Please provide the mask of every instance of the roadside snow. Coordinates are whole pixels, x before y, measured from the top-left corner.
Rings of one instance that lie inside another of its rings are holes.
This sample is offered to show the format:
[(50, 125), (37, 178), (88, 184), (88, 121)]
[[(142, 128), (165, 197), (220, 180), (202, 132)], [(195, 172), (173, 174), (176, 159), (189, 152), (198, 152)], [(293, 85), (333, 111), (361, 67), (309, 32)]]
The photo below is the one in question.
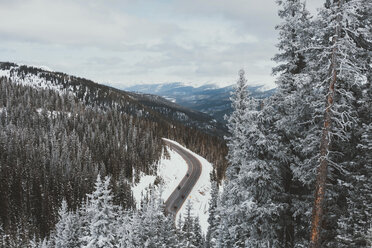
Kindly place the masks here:
[(146, 195), (147, 191), (151, 185), (153, 185), (156, 178), (156, 176), (146, 175), (143, 174), (140, 178), (140, 180), (136, 185), (132, 187), (132, 193), (135, 200), (137, 209), (141, 208), (140, 207), (141, 199)]
[(184, 176), (186, 175), (188, 167), (184, 159), (176, 152), (172, 150), (167, 147), (167, 150), (170, 156), (170, 159), (168, 159), (163, 156), (158, 166), (158, 170), (157, 174), (162, 180), (161, 193), (161, 197), (165, 202), (181, 181)]

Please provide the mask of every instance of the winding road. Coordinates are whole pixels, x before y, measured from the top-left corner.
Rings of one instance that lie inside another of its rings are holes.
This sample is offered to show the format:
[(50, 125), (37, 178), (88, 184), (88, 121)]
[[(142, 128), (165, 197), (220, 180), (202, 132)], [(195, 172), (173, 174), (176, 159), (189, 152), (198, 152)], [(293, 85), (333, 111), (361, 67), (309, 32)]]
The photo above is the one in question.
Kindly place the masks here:
[(165, 209), (167, 213), (171, 213), (176, 215), (179, 210), (188, 197), (199, 178), (201, 174), (202, 170), (202, 166), (199, 160), (193, 155), (189, 152), (183, 148), (167, 140), (163, 140), (168, 146), (179, 154), (186, 162), (188, 166), (188, 169), (186, 174), (181, 181), (177, 187), (168, 198), (165, 203)]

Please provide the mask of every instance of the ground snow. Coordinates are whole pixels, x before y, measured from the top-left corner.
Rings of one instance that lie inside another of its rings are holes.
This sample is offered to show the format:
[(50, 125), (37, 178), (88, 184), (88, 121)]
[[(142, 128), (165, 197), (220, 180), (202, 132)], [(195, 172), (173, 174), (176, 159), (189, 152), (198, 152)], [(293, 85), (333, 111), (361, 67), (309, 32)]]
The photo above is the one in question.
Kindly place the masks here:
[(162, 179), (162, 183), (160, 189), (161, 193), (161, 197), (165, 202), (171, 194), (176, 188), (179, 184), (184, 176), (186, 175), (187, 171), (187, 165), (184, 159), (176, 152), (172, 150), (167, 147), (167, 150), (170, 156), (170, 159), (163, 157), (160, 162), (158, 166), (158, 170), (157, 175)]
[[(201, 228), (203, 233), (206, 234), (208, 228), (209, 202), (211, 195), (211, 189), (210, 174), (212, 171), (212, 164), (200, 156), (183, 147), (190, 152), (196, 157), (198, 158), (202, 165), (202, 172), (200, 177), (187, 199), (191, 202), (193, 208), (191, 213), (194, 217), (198, 216), (200, 221)], [(187, 172), (187, 165), (185, 160), (177, 153), (171, 149), (167, 148), (170, 158), (168, 159), (163, 155), (158, 165), (157, 176), (161, 177), (161, 184), (156, 187), (160, 193), (164, 203), (178, 185)], [(142, 196), (146, 194), (150, 186), (154, 184), (156, 176), (143, 175), (140, 178), (139, 182), (131, 190), (139, 208)], [(182, 220), (186, 213), (186, 201), (180, 209), (176, 217), (176, 222), (182, 215)], [(164, 139), (177, 145), (182, 146), (178, 143), (168, 139)]]
[(151, 185), (153, 185), (156, 178), (156, 176), (142, 174), (139, 181), (136, 185), (132, 187), (132, 192), (134, 199), (135, 199), (137, 208), (140, 208), (141, 198), (142, 200), (143, 196), (147, 194), (147, 191)]
[(9, 77), (10, 75), (10, 70), (0, 70), (0, 77)]
[[(24, 75), (21, 77), (17, 75), (16, 74), (11, 76), (10, 73), (10, 69), (0, 69), (0, 77), (4, 76), (11, 79), (13, 83), (22, 85), (26, 86), (30, 86), (37, 89), (48, 89), (56, 91), (61, 94), (67, 93), (70, 94), (74, 95), (72, 89), (71, 91), (71, 86), (69, 89), (65, 89), (64, 90), (63, 85), (52, 83), (54, 82), (44, 79), (46, 78), (39, 77), (39, 75), (29, 74)], [(18, 64), (16, 67), (11, 67), (14, 68), (19, 68)]]

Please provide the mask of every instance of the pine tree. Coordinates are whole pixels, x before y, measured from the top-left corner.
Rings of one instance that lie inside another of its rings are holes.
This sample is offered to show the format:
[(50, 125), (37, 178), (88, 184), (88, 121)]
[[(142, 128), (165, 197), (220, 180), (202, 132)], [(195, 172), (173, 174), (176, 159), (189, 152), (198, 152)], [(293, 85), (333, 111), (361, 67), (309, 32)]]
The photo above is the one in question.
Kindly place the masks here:
[(244, 70), (239, 70), (239, 78), (235, 87), (233, 94), (230, 98), (232, 104), (233, 111), (231, 115), (225, 118), (228, 123), (227, 125), (231, 136), (227, 137), (229, 151), (228, 155), (229, 163), (229, 167), (226, 173), (229, 180), (234, 180), (237, 176), (240, 170), (243, 161), (241, 161), (243, 158), (242, 153), (245, 153), (242, 149), (242, 145), (245, 141), (244, 132), (245, 118), (244, 120), (245, 112), (249, 109), (248, 102), (248, 98), (247, 83)]
[(112, 198), (111, 191), (109, 187), (110, 177), (106, 177), (104, 181), (101, 180), (101, 177), (99, 173), (95, 186), (95, 190), (92, 194), (88, 194), (89, 202), (86, 209), (87, 213), (91, 216), (89, 223), (89, 231), (88, 235), (82, 238), (86, 243), (85, 247), (95, 247), (99, 248), (108, 247), (114, 247), (116, 220), (115, 208), (112, 202)]
[(193, 237), (191, 241), (193, 247), (204, 247), (204, 238), (203, 238), (201, 229), (199, 217), (197, 217), (194, 219), (193, 232)]
[(185, 242), (185, 247), (194, 247), (192, 241), (194, 237), (195, 234), (193, 233), (194, 221), (193, 217), (191, 214), (192, 206), (191, 201), (187, 201), (186, 206), (186, 215), (184, 219), (184, 222), (182, 227), (183, 235)]
[(245, 221), (245, 209), (242, 209), (240, 205), (247, 200), (246, 196), (250, 197), (248, 192), (242, 190), (243, 185), (241, 185), (239, 177), (242, 169), (246, 164), (246, 134), (245, 134), (247, 122), (246, 117), (246, 112), (253, 106), (249, 106), (249, 101), (246, 80), (244, 70), (239, 70), (239, 78), (235, 87), (235, 91), (230, 99), (232, 103), (233, 113), (228, 117), (226, 117), (228, 129), (230, 133), (230, 136), (225, 138), (229, 149), (228, 155), (229, 165), (226, 172), (227, 181), (222, 195), (220, 211), (219, 215), (229, 216), (228, 217), (226, 225), (228, 225), (232, 231), (231, 243), (237, 246), (244, 244), (244, 239), (250, 235), (246, 234), (241, 233), (248, 230), (245, 228), (241, 228)]
[(79, 226), (78, 225), (76, 216), (72, 213), (68, 211), (67, 207), (67, 203), (65, 199), (64, 201), (63, 199), (61, 207), (58, 212), (59, 217), (59, 221), (56, 225), (54, 241), (55, 247), (61, 248), (65, 247), (68, 248), (77, 247), (80, 245), (79, 240), (78, 234), (79, 234), (78, 230)]
[(278, 240), (281, 247), (291, 247), (295, 245), (306, 245), (308, 241), (308, 233), (307, 228), (309, 224), (307, 213), (309, 204), (307, 200), (310, 194), (309, 184), (313, 174), (309, 167), (312, 168), (312, 164), (307, 162), (308, 152), (312, 155), (317, 147), (303, 142), (305, 136), (312, 128), (312, 109), (310, 105), (312, 96), (310, 83), (307, 73), (307, 60), (304, 51), (311, 36), (308, 30), (311, 25), (309, 14), (303, 2), (299, 0), (276, 1), (280, 7), (279, 16), (283, 21), (276, 28), (279, 32), (279, 40), (278, 47), (280, 52), (273, 59), (280, 64), (273, 69), (274, 74), (279, 75), (276, 81), (277, 90), (266, 104), (266, 108), (270, 110), (265, 117), (271, 119), (270, 133), (275, 134), (270, 136), (274, 141), (276, 150), (273, 154), (277, 161), (276, 166), (279, 170), (282, 191), (278, 201), (283, 203), (278, 222)]
[(219, 228), (216, 244), (216, 247), (219, 248), (224, 248), (233, 247), (231, 238), (230, 237), (229, 230), (226, 218), (222, 218), (220, 223)]
[[(257, 100), (247, 97), (244, 101), (244, 112), (239, 109), (234, 109), (232, 116), (228, 121), (233, 123), (228, 125), (231, 135), (228, 139), (229, 155), (229, 161), (232, 167), (228, 169), (227, 178), (227, 182), (221, 198), (222, 211), (221, 216), (225, 216), (229, 230), (228, 235), (232, 246), (240, 247), (243, 246), (268, 246), (275, 247), (279, 246), (277, 221), (281, 210), (283, 207), (282, 203), (278, 200), (282, 190), (280, 183), (280, 175), (278, 165), (278, 157), (281, 153), (280, 147), (277, 147), (277, 135), (274, 131), (273, 119), (268, 117), (274, 111), (273, 106), (267, 105), (262, 101), (261, 106)], [(241, 120), (240, 125), (236, 125), (236, 119)], [(232, 106), (239, 106), (234, 101)], [(238, 168), (238, 170), (230, 170), (234, 168)]]
[(163, 247), (177, 247), (178, 241), (176, 235), (175, 225), (174, 220), (175, 222), (174, 216), (169, 214), (170, 215), (165, 216), (165, 220), (162, 222), (161, 231), (161, 236), (160, 234), (161, 239), (161, 243)]
[(372, 176), (372, 124), (369, 116), (372, 116), (372, 95), (371, 80), (364, 85), (359, 101), (359, 115), (360, 123), (353, 128), (353, 136), (352, 144), (357, 144), (356, 146), (352, 145), (350, 151), (353, 154), (352, 161), (348, 161), (347, 172), (347, 176), (341, 183), (346, 192), (346, 206), (341, 216), (338, 220), (337, 240), (339, 247), (368, 247), (368, 234), (366, 230), (371, 227), (372, 211), (372, 183), (370, 179)]
[[(317, 176), (311, 230), (311, 247), (319, 247), (334, 239), (333, 223), (338, 222), (330, 215), (324, 218), (324, 208), (333, 212), (342, 211), (337, 201), (341, 196), (342, 186), (336, 184), (336, 180), (330, 180), (334, 178), (342, 178), (342, 173), (347, 173), (345, 159), (339, 159), (347, 153), (343, 146), (344, 142), (352, 139), (350, 129), (354, 124), (359, 122), (356, 109), (356, 90), (361, 88), (365, 77), (364, 73), (366, 65), (359, 54), (364, 53), (363, 48), (358, 47), (350, 33), (359, 36), (361, 23), (357, 16), (361, 5), (359, 1), (346, 1), (341, 0), (329, 3), (320, 11), (319, 16), (315, 24), (317, 30), (313, 45), (315, 49), (311, 58), (313, 75), (318, 82), (319, 95), (324, 97), (327, 106), (323, 107), (323, 121), (322, 134), (320, 140), (319, 165), (317, 169)], [(325, 220), (330, 228), (327, 234), (322, 231), (322, 224)], [(332, 183), (326, 191), (327, 181)]]
[(211, 198), (209, 204), (208, 228), (205, 240), (205, 248), (208, 248), (215, 247), (217, 239), (218, 234), (219, 218), (217, 209), (219, 192), (218, 186), (216, 182), (212, 182), (211, 193)]

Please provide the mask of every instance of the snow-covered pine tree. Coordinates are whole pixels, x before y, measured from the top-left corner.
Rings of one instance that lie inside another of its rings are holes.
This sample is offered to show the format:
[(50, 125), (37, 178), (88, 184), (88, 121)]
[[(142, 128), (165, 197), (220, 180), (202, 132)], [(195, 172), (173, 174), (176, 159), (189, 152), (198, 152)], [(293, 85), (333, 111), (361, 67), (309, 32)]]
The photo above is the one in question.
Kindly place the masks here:
[(41, 241), (40, 242), (37, 247), (40, 248), (48, 248), (52, 247), (50, 243), (47, 239), (48, 238), (45, 238)]
[[(312, 53), (308, 52), (312, 76), (318, 82), (317, 87), (320, 98), (318, 102), (326, 102), (325, 106), (319, 108), (319, 112), (323, 112), (323, 124), (319, 156), (319, 165), (317, 169), (317, 177), (311, 231), (311, 247), (319, 247), (329, 245), (333, 245), (336, 233), (335, 229), (337, 221), (338, 211), (342, 211), (340, 203), (342, 196), (343, 186), (337, 180), (344, 180), (342, 175), (349, 173), (346, 168), (350, 161), (347, 157), (347, 151), (343, 145), (352, 138), (350, 129), (359, 122), (356, 105), (356, 92), (361, 89), (365, 81), (365, 73), (367, 65), (360, 55), (365, 52), (362, 47), (358, 46), (352, 36), (358, 37), (364, 33), (358, 11), (362, 2), (358, 0), (345, 1), (341, 0), (328, 1), (325, 7), (320, 12), (314, 26), (316, 30), (311, 47)], [(325, 207), (329, 214), (323, 218)], [(326, 223), (327, 233), (323, 232), (324, 223)]]
[(116, 224), (116, 216), (115, 207), (112, 202), (112, 198), (113, 198), (109, 184), (110, 184), (110, 177), (105, 177), (104, 181), (101, 180), (101, 177), (99, 173), (95, 186), (95, 190), (92, 194), (88, 194), (89, 203), (88, 202), (86, 211), (91, 218), (89, 222), (88, 234), (82, 238), (86, 243), (85, 248), (91, 248), (115, 247), (114, 240), (115, 242)]
[[(352, 138), (349, 145), (347, 145), (348, 157), (345, 161), (347, 164), (347, 175), (343, 180), (339, 182), (345, 190), (346, 205), (341, 217), (338, 220), (338, 227), (337, 234), (338, 247), (368, 247), (368, 230), (371, 226), (372, 220), (372, 183), (370, 179), (372, 178), (372, 122), (371, 118), (372, 114), (372, 67), (367, 78), (367, 82), (363, 85), (358, 98), (358, 116), (359, 121), (352, 129)], [(372, 50), (369, 55), (372, 59)]]
[(235, 179), (238, 175), (241, 167), (243, 163), (242, 159), (244, 158), (244, 150), (242, 150), (242, 145), (245, 141), (244, 138), (245, 121), (244, 116), (249, 107), (248, 104), (248, 97), (247, 82), (244, 70), (239, 70), (239, 78), (236, 85), (233, 93), (230, 99), (232, 103), (233, 112), (230, 116), (226, 117), (228, 129), (231, 135), (225, 139), (228, 141), (229, 154), (228, 152), (229, 166), (226, 172), (227, 178), (231, 181)]
[(232, 242), (230, 238), (229, 230), (226, 218), (221, 218), (221, 222), (220, 222), (218, 234), (216, 242), (216, 247), (218, 248), (222, 248), (233, 247), (232, 244)]
[(185, 247), (194, 247), (192, 241), (194, 237), (195, 234), (193, 232), (194, 223), (194, 219), (192, 215), (191, 214), (192, 206), (191, 201), (188, 200), (186, 204), (186, 214), (182, 228), (184, 238), (185, 242)]
[(120, 210), (118, 213), (118, 218), (117, 239), (117, 246), (120, 248), (130, 248), (134, 247), (133, 245), (132, 238), (134, 238), (135, 234), (133, 233), (135, 230), (135, 226), (131, 217), (131, 214), (127, 211)]
[(161, 230), (160, 231), (160, 235), (161, 239), (162, 247), (177, 247), (178, 242), (176, 234), (175, 225), (174, 220), (175, 222), (174, 216), (170, 214), (168, 214), (168, 215), (163, 218), (165, 218), (162, 222)]
[(205, 239), (205, 248), (209, 248), (217, 246), (216, 245), (216, 244), (218, 233), (219, 221), (220, 221), (217, 210), (218, 204), (219, 190), (218, 186), (216, 182), (212, 182), (211, 193), (211, 198), (209, 202), (208, 230)]
[[(220, 216), (226, 216), (225, 224), (219, 228), (224, 228), (225, 233), (220, 233), (219, 236), (229, 236), (229, 242), (235, 246), (240, 246), (244, 245), (245, 239), (249, 238), (248, 228), (244, 227), (246, 219), (245, 216), (245, 209), (240, 208), (242, 203), (250, 199), (250, 194), (246, 189), (242, 190), (243, 186), (240, 182), (239, 177), (241, 173), (242, 167), (246, 166), (246, 162), (247, 158), (245, 149), (246, 145), (246, 140), (245, 129), (252, 123), (248, 123), (246, 119), (246, 112), (253, 106), (249, 106), (249, 97), (247, 89), (247, 83), (244, 70), (239, 70), (239, 78), (235, 87), (235, 89), (230, 99), (232, 103), (233, 113), (228, 117), (226, 117), (228, 129), (231, 136), (224, 138), (227, 140), (229, 168), (227, 168), (226, 175), (227, 180), (221, 198), (221, 205), (218, 209)], [(226, 232), (227, 230), (224, 226), (228, 226), (231, 231)]]
[(204, 247), (205, 240), (202, 234), (199, 217), (198, 216), (194, 219), (193, 231), (193, 236), (191, 242), (194, 248), (195, 247), (200, 247), (200, 248)]
[(278, 240), (282, 247), (292, 247), (296, 244), (305, 246), (308, 241), (308, 234), (307, 227), (309, 226), (308, 205), (307, 201), (310, 195), (309, 180), (313, 175), (306, 160), (308, 156), (303, 151), (316, 150), (303, 142), (304, 135), (311, 129), (312, 118), (309, 98), (311, 97), (308, 76), (306, 72), (306, 58), (303, 51), (310, 38), (308, 30), (310, 26), (310, 18), (304, 3), (300, 0), (278, 0), (280, 9), (278, 13), (283, 22), (275, 27), (279, 32), (279, 41), (278, 46), (280, 53), (275, 55), (274, 60), (280, 64), (273, 69), (273, 73), (279, 76), (276, 81), (277, 89), (265, 106), (273, 111), (267, 114), (272, 123), (270, 128), (276, 143), (274, 155), (277, 162), (276, 166), (279, 170), (282, 192), (278, 201), (283, 203), (280, 215), (280, 220), (277, 224), (278, 228)]
[(343, 144), (344, 149), (345, 153), (344, 166), (347, 174), (343, 180), (339, 182), (346, 191), (346, 206), (342, 215), (338, 222), (338, 247), (369, 247), (367, 234), (372, 222), (372, 183), (370, 179), (372, 176), (372, 122), (371, 118), (372, 114), (372, 46), (368, 48), (368, 41), (372, 44), (372, 17), (370, 14), (372, 11), (372, 1), (361, 0), (357, 2), (356, 9), (354, 18), (359, 21), (352, 23), (358, 27), (354, 27), (359, 33), (348, 29), (348, 33), (359, 47), (363, 49), (358, 55), (358, 60), (364, 63), (366, 67), (364, 69), (366, 82), (362, 84), (360, 89), (355, 89), (356, 99), (356, 110), (358, 114), (357, 123), (350, 129), (351, 138), (347, 144)]
[(228, 120), (228, 125), (231, 136), (228, 140), (229, 154), (228, 158), (231, 165), (228, 169), (227, 180), (221, 199), (220, 216), (226, 219), (227, 233), (224, 225), (219, 236), (224, 236), (229, 235), (229, 243), (234, 247), (267, 247), (278, 247), (280, 244), (278, 237), (278, 217), (283, 206), (278, 201), (281, 192), (280, 175), (277, 165), (277, 155), (280, 149), (277, 145), (277, 134), (272, 130), (273, 126), (272, 118), (269, 117), (273, 112), (273, 106), (265, 107), (258, 111), (260, 106), (257, 100), (248, 97), (247, 93), (240, 93), (241, 89), (246, 90), (238, 85), (245, 84), (244, 74), (240, 73), (236, 95), (243, 95), (243, 97), (238, 97), (232, 98), (232, 105), (234, 110), (231, 116)]
[(178, 217), (177, 223), (176, 226), (177, 226), (176, 231), (176, 236), (178, 241), (178, 245), (175, 247), (179, 247), (179, 248), (187, 246), (186, 245), (186, 241), (184, 232), (182, 226), (183, 228), (183, 220), (182, 222), (183, 217), (181, 213), (180, 213)]
[(71, 248), (80, 246), (79, 237), (79, 228), (78, 217), (73, 213), (68, 211), (67, 201), (63, 199), (61, 206), (58, 212), (59, 220), (56, 225), (54, 238), (53, 236), (54, 246), (57, 248)]

